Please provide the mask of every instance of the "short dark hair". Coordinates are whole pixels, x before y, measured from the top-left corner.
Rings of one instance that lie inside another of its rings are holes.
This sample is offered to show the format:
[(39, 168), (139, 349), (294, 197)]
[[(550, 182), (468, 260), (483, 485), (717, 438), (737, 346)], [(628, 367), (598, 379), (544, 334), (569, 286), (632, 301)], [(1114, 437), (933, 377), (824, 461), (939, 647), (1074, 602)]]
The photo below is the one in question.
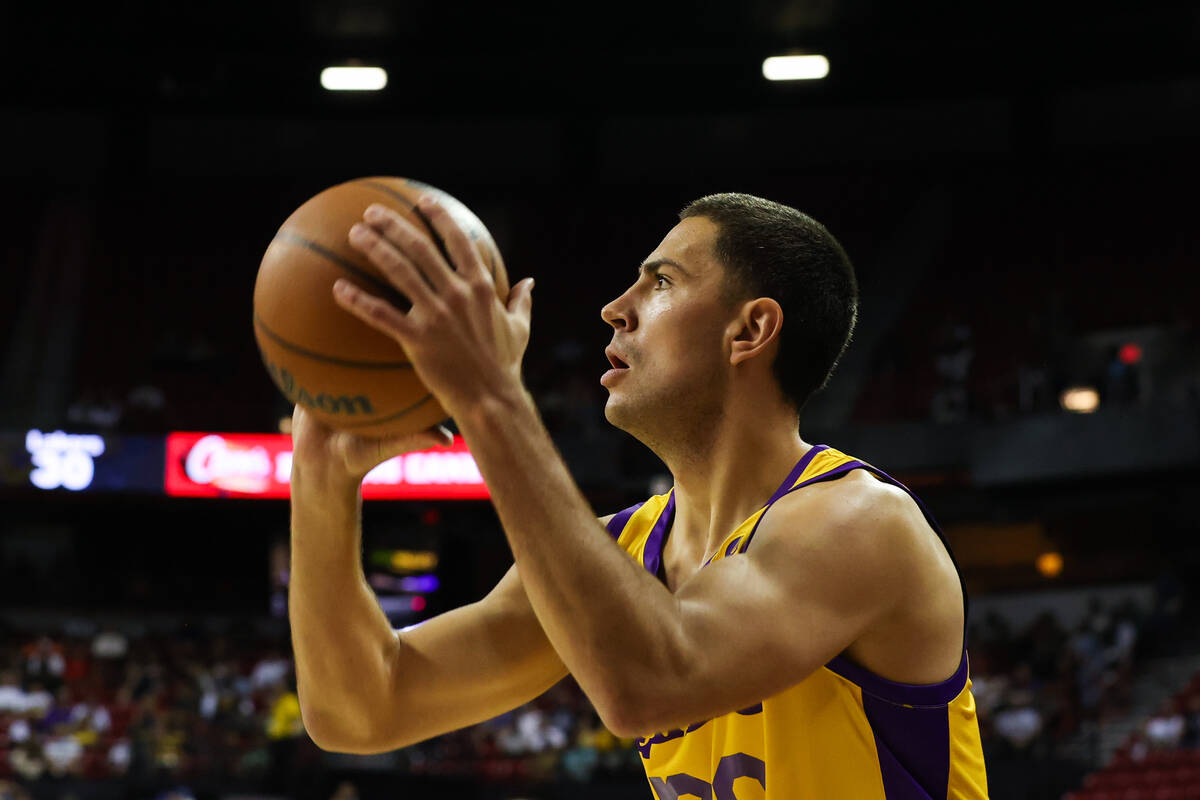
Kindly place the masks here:
[(688, 204), (680, 213), (680, 219), (702, 216), (719, 226), (714, 253), (726, 269), (726, 287), (732, 303), (763, 296), (775, 299), (784, 311), (785, 321), (773, 370), (784, 396), (800, 413), (812, 395), (824, 388), (850, 340), (857, 318), (858, 288), (853, 266), (839, 242), (819, 222), (791, 207), (748, 194), (726, 193), (705, 196)]

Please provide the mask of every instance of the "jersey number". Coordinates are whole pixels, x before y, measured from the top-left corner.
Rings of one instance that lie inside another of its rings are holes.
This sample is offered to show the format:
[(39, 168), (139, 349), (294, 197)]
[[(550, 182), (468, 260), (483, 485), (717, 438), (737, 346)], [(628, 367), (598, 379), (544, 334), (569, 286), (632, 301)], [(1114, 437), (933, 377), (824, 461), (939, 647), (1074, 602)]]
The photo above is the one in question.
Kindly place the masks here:
[(711, 784), (697, 777), (682, 773), (670, 776), (665, 779), (651, 776), (649, 780), (659, 800), (678, 800), (685, 797), (694, 797), (700, 800), (738, 800), (732, 788), (734, 781), (742, 776), (756, 779), (765, 791), (765, 765), (764, 761), (744, 753), (737, 753), (722, 757), (718, 764), (716, 772)]

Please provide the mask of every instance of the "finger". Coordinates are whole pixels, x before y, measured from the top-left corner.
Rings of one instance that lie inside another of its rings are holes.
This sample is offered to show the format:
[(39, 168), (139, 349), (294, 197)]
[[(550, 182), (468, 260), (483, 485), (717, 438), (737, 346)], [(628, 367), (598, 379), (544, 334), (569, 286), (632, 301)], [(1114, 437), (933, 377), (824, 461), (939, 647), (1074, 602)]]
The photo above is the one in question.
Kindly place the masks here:
[(418, 208), (425, 216), (435, 231), (441, 238), (460, 276), (469, 281), (485, 280), (490, 286), (493, 282), (492, 277), (469, 236), (459, 225), (441, 203), (433, 195), (425, 194), (418, 199)]
[(454, 441), (453, 435), (444, 425), (438, 425), (429, 429), (429, 432), (433, 437), (437, 446), (442, 446), (447, 447), (452, 445)]
[(444, 447), (453, 444), (453, 437), (444, 426), (438, 425), (415, 434), (407, 434), (381, 439), (377, 442), (379, 463), (401, 454), (437, 447)]
[(400, 341), (414, 334), (414, 326), (411, 320), (388, 302), (363, 291), (346, 279), (339, 279), (334, 283), (333, 292), (335, 300), (340, 306), (380, 332)]
[(367, 256), (372, 263), (376, 265), (394, 286), (406, 296), (413, 305), (427, 305), (434, 301), (434, 291), (421, 272), (406, 255), (399, 250), (377, 230), (366, 224), (357, 223), (350, 228), (349, 239), (351, 245)]
[(534, 285), (533, 277), (521, 280), (510, 292), (507, 304), (508, 311), (519, 315), (528, 322), (531, 317), (532, 293)]
[(368, 226), (408, 259), (424, 278), (428, 286), (438, 293), (444, 293), (454, 279), (453, 270), (430, 237), (394, 210), (379, 204), (373, 204), (364, 211), (364, 219)]

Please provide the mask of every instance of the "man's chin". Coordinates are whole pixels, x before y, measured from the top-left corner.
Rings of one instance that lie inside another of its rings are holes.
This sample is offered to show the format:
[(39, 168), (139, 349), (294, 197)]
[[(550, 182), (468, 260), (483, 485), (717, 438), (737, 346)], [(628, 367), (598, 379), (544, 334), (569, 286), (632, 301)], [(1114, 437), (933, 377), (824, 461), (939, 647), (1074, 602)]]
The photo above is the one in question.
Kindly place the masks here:
[(629, 426), (633, 422), (631, 411), (627, 404), (620, 399), (615, 397), (610, 393), (605, 405), (604, 412), (607, 421), (615, 427), (630, 433)]

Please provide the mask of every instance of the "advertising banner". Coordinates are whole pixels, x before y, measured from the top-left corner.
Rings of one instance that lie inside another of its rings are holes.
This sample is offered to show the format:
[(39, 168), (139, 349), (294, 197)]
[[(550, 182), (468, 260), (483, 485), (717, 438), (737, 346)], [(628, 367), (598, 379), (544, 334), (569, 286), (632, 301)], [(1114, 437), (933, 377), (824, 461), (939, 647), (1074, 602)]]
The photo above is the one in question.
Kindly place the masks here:
[[(247, 434), (179, 432), (169, 434), (166, 443), (165, 492), (170, 496), (211, 497), (288, 498), (292, 458), (292, 437), (282, 434)], [(364, 499), (487, 499), (489, 494), (475, 462), (461, 437), (456, 436), (453, 445), (404, 454), (382, 463), (366, 476), (363, 485)]]

